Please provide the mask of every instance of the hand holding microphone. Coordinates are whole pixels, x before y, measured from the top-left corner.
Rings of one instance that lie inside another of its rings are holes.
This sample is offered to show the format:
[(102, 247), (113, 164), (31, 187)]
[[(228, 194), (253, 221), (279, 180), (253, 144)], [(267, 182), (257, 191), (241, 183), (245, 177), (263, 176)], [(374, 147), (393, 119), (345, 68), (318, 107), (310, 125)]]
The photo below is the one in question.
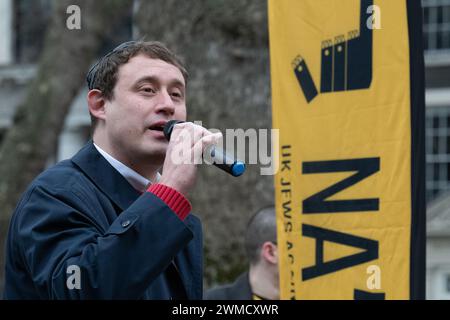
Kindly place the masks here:
[(242, 162), (234, 161), (222, 151), (215, 147), (216, 142), (222, 137), (222, 133), (212, 133), (201, 126), (188, 122), (173, 120), (166, 123), (163, 130), (166, 137), (169, 141), (163, 166), (162, 175), (159, 183), (164, 184), (177, 190), (183, 194), (187, 194), (195, 184), (197, 165), (202, 162), (204, 156), (210, 156), (214, 165), (235, 176), (241, 175), (245, 171), (245, 166)]
[[(229, 156), (221, 149), (212, 145), (204, 149), (203, 152), (207, 152), (207, 156), (213, 160), (212, 164), (230, 174), (233, 176), (237, 177), (243, 174), (245, 170), (245, 164), (241, 161), (234, 159)], [(166, 123), (163, 130), (166, 138), (169, 142), (170, 141), (173, 129), (175, 125), (184, 122), (179, 120), (171, 120)]]

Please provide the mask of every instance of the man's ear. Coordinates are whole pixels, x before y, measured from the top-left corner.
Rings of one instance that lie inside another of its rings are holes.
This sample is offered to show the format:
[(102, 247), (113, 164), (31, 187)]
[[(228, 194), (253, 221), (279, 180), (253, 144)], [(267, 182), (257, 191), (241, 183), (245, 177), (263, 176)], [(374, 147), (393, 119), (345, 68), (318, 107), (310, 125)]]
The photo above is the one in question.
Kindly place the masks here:
[(89, 109), (91, 115), (98, 119), (105, 119), (105, 99), (101, 91), (97, 89), (93, 89), (88, 92), (87, 96), (87, 100)]
[(263, 259), (272, 264), (277, 264), (278, 262), (277, 245), (272, 242), (268, 241), (266, 241), (262, 246), (261, 252), (262, 256)]

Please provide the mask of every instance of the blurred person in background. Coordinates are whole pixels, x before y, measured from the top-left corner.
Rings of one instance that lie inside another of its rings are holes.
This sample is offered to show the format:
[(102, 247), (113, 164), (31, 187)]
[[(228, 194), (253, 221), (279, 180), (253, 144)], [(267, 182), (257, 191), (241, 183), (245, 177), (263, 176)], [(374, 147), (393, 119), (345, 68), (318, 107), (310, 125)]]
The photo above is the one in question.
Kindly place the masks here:
[(210, 300), (279, 300), (279, 281), (277, 240), (276, 231), (276, 217), (274, 205), (261, 209), (252, 216), (248, 223), (245, 238), (245, 246), (246, 252), (249, 262), (249, 269), (238, 277), (232, 284), (228, 284), (207, 290), (205, 294), (205, 299)]

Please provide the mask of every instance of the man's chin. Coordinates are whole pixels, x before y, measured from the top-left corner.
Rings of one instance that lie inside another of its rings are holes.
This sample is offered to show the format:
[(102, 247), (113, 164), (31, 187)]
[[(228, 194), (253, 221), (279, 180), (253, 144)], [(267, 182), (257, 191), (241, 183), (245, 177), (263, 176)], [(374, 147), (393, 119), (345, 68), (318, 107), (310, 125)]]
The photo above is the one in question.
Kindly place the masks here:
[(162, 164), (163, 163), (165, 158), (167, 149), (167, 145), (163, 146), (158, 146), (152, 145), (151, 147), (145, 148), (142, 152), (143, 156), (146, 158), (151, 159), (151, 161), (156, 161), (160, 160)]

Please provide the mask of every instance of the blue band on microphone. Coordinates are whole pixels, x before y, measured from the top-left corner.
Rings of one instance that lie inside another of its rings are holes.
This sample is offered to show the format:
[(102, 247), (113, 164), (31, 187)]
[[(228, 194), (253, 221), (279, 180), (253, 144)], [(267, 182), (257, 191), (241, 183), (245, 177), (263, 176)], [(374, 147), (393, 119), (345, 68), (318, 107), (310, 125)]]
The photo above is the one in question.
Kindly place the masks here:
[(245, 164), (243, 162), (237, 161), (237, 162), (233, 164), (231, 171), (232, 171), (232, 175), (236, 177), (242, 175), (244, 173), (245, 169)]

